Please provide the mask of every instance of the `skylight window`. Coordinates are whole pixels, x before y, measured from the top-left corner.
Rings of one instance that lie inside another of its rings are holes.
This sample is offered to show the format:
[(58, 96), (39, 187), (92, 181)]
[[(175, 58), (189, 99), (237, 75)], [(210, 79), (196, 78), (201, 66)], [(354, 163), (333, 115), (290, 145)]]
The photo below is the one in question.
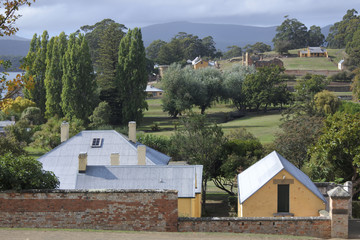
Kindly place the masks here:
[(91, 147), (94, 148), (100, 148), (102, 143), (102, 139), (100, 138), (93, 138), (91, 143)]

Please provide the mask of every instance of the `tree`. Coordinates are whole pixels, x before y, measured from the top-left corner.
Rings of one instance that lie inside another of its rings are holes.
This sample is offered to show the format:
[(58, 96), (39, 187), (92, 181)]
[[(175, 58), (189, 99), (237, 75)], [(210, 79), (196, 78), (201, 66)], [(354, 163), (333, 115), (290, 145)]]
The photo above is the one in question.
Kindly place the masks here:
[[(223, 81), (222, 75), (220, 71), (216, 69), (212, 68), (204, 68), (193, 71), (194, 79), (195, 89), (193, 89), (193, 102), (195, 106), (198, 106), (201, 110), (201, 114), (204, 114), (206, 109), (211, 107), (214, 102), (220, 99), (222, 89)], [(197, 93), (194, 93), (195, 90), (197, 90)]]
[(21, 120), (23, 120), (23, 119), (28, 121), (32, 124), (36, 125), (40, 125), (43, 121), (42, 114), (40, 109), (36, 107), (28, 107), (22, 112), (21, 116)]
[(145, 54), (145, 49), (143, 44), (141, 30), (137, 28), (129, 30), (125, 37), (121, 39), (119, 50), (119, 57), (118, 62), (119, 66), (118, 70), (120, 86), (120, 95), (122, 99), (121, 103), (122, 115), (121, 123), (125, 124), (129, 121), (134, 120), (139, 123), (140, 123), (143, 117), (143, 111), (147, 108), (146, 97), (146, 93), (145, 91), (147, 83), (146, 61)]
[(170, 116), (175, 118), (186, 110), (190, 110), (192, 108), (193, 100), (193, 90), (198, 91), (194, 86), (193, 79), (193, 70), (187, 67), (187, 68), (182, 69), (180, 64), (172, 64), (167, 70), (162, 78), (163, 88), (166, 93), (162, 99), (162, 107), (164, 112), (168, 112)]
[(243, 91), (243, 83), (245, 79), (248, 74), (254, 74), (256, 69), (252, 66), (248, 67), (239, 65), (233, 65), (231, 69), (229, 70), (225, 70), (223, 74), (224, 81), (223, 84), (223, 98), (226, 99), (231, 99), (232, 102), (236, 107), (239, 111), (245, 111), (248, 104), (247, 105), (247, 100)]
[(62, 87), (63, 65), (64, 57), (67, 46), (67, 37), (63, 31), (58, 37), (53, 38), (53, 42), (52, 47), (48, 49), (47, 60), (47, 66), (45, 76), (46, 100), (46, 110), (45, 114), (47, 118), (57, 115), (58, 117), (62, 117), (63, 115), (62, 109), (60, 104), (61, 100)]
[(0, 191), (9, 190), (36, 189), (56, 189), (59, 185), (59, 181), (57, 177), (51, 172), (42, 170), (42, 164), (38, 161), (28, 156), (21, 155), (17, 156), (10, 153), (4, 155), (0, 155)]
[(333, 93), (329, 91), (325, 90), (324, 90), (314, 95), (316, 96), (314, 96), (315, 107), (319, 114), (326, 115), (333, 114), (337, 111), (340, 104), (340, 101), (338, 97)]
[(327, 118), (323, 132), (310, 151), (311, 156), (311, 160), (309, 165), (310, 169), (310, 174), (313, 179), (321, 179), (327, 181), (334, 181), (341, 178), (345, 181), (352, 181), (353, 185), (353, 196), (360, 192), (360, 179), (359, 175), (360, 171), (360, 149), (359, 145), (360, 139), (360, 113), (354, 114), (335, 113)]
[(168, 43), (165, 42), (165, 41), (159, 39), (152, 42), (146, 49), (146, 57), (155, 62), (158, 62), (158, 57), (161, 47)]
[(315, 143), (319, 136), (320, 136), (323, 125), (323, 117), (302, 115), (294, 118), (286, 120), (280, 125), (281, 131), (277, 133), (274, 141), (274, 145), (277, 151), (283, 156), (291, 162), (300, 169), (309, 161), (310, 157), (308, 154), (308, 148)]
[(120, 85), (119, 80), (117, 76), (117, 72), (119, 55), (119, 45), (121, 40), (125, 34), (122, 27), (118, 24), (114, 22), (110, 22), (102, 30), (103, 34), (100, 38), (97, 61), (96, 63), (98, 69), (96, 79), (99, 90), (100, 95), (99, 96), (100, 100), (108, 103), (110, 107), (110, 123), (114, 124), (118, 124), (122, 116), (121, 100), (120, 89)]
[(69, 36), (69, 39), (67, 49), (64, 56), (63, 67), (61, 105), (64, 115), (69, 119), (77, 118), (86, 121), (93, 110), (94, 103), (95, 87), (94, 74), (92, 65), (88, 46), (84, 36), (80, 34), (78, 36), (74, 33)]
[(352, 10), (347, 10), (347, 12), (343, 17), (342, 21), (338, 22), (335, 23), (330, 29), (330, 31), (326, 39), (329, 48), (345, 48), (348, 43), (352, 40), (353, 36), (353, 35), (359, 27), (360, 21), (360, 16), (355, 14), (359, 13), (354, 9), (350, 9)]
[[(17, 14), (17, 12), (21, 6), (26, 5), (30, 6), (32, 1), (31, 0), (11, 0), (2, 2), (1, 1), (1, 5), (3, 5), (4, 11), (1, 11), (0, 18), (0, 37), (7, 35), (9, 36), (13, 34), (18, 31), (18, 28), (13, 25), (16, 21), (21, 15)], [(33, 0), (34, 3), (36, 1), (34, 0)]]
[(90, 126), (93, 127), (109, 124), (110, 120), (111, 109), (108, 103), (103, 101), (104, 102), (100, 102), (98, 106), (95, 108), (93, 113), (89, 118), (90, 122), (91, 122)]
[(215, 186), (233, 196), (235, 195), (234, 188), (236, 183), (237, 175), (249, 167), (261, 158), (263, 155), (264, 150), (262, 145), (259, 140), (255, 136), (248, 132), (244, 129), (239, 129), (239, 130), (230, 134), (230, 135), (224, 144), (224, 148), (226, 157), (223, 161), (219, 170), (219, 174), (211, 180), (214, 182)]
[(227, 59), (235, 57), (240, 57), (242, 54), (242, 49), (239, 47), (235, 45), (231, 45), (233, 46), (228, 46), (227, 49), (228, 49), (227, 52), (224, 53), (224, 58), (228, 58)]
[(262, 53), (266, 52), (271, 51), (271, 46), (266, 44), (262, 42), (256, 42), (255, 44), (251, 45), (249, 44), (244, 47), (245, 51), (249, 53)]
[(35, 34), (30, 44), (30, 48), (29, 52), (24, 61), (25, 63), (24, 65), (27, 70), (25, 76), (28, 80), (26, 81), (33, 81), (33, 87), (25, 89), (24, 93), (25, 97), (35, 102), (36, 104), (41, 110), (43, 114), (45, 113), (46, 95), (45, 82), (44, 84), (46, 70), (47, 66), (46, 61), (48, 40), (49, 36), (47, 31), (44, 31), (41, 37), (37, 38)]
[(280, 74), (285, 70), (277, 66), (270, 67), (266, 67), (258, 68), (256, 73), (247, 75), (243, 84), (243, 93), (250, 108), (254, 107), (258, 111), (262, 105), (265, 111), (267, 110), (268, 106), (272, 105), (276, 106), (280, 104), (286, 104), (290, 98), (290, 94), (286, 88), (286, 84), (283, 83), (284, 81)]
[[(357, 31), (353, 34), (352, 40), (347, 43), (346, 48), (346, 52), (348, 55), (347, 59), (346, 60), (346, 65), (350, 68), (348, 69), (353, 70), (359, 67), (360, 65), (360, 26)], [(359, 23), (360, 25), (360, 20)]]
[(307, 45), (310, 46), (320, 46), (324, 43), (325, 37), (321, 32), (321, 28), (318, 26), (312, 25), (314, 26), (311, 26), (308, 32), (309, 36), (308, 35), (308, 40)]
[(276, 34), (272, 41), (273, 41), (275, 48), (279, 50), (279, 46), (284, 44), (285, 42), (289, 43), (286, 49), (285, 50), (283, 45), (282, 49), (283, 47), (282, 52), (286, 52), (288, 51), (286, 50), (306, 47), (306, 45), (308, 41), (308, 34), (307, 27), (296, 19), (295, 18), (291, 19), (288, 18), (288, 16), (285, 16), (285, 19), (281, 25), (276, 28), (277, 33)]
[(11, 153), (15, 156), (23, 155), (26, 154), (26, 151), (24, 150), (25, 144), (24, 142), (19, 142), (14, 135), (8, 135), (10, 134), (3, 136), (0, 137), (0, 157), (5, 155), (7, 153)]
[(352, 85), (351, 84), (353, 98), (355, 101), (359, 101), (360, 99), (360, 67), (355, 70), (354, 71), (355, 76), (353, 80)]
[[(100, 57), (100, 50), (101, 46), (100, 46), (105, 34), (105, 32), (109, 30), (109, 25), (115, 31), (114, 34), (117, 34), (118, 32), (122, 32), (127, 29), (123, 24), (116, 23), (114, 20), (110, 19), (105, 19), (91, 26), (87, 25), (80, 27), (81, 30), (85, 33), (85, 37), (88, 43), (89, 47), (89, 49), (92, 61), (94, 64), (94, 68), (97, 72), (99, 70), (98, 61)], [(117, 51), (118, 47), (118, 44), (114, 50)], [(118, 42), (121, 39), (117, 39)]]
[(206, 201), (207, 182), (218, 175), (219, 171), (218, 170), (221, 165), (222, 160), (224, 156), (223, 145), (226, 142), (221, 128), (215, 124), (209, 125), (207, 123), (205, 115), (190, 114), (189, 117), (181, 119), (182, 127), (179, 127), (172, 138), (172, 144), (177, 147), (177, 152), (180, 158), (187, 161), (190, 164), (199, 164), (203, 165), (202, 192), (202, 207), (205, 211)]
[(13, 115), (19, 118), (24, 110), (29, 107), (35, 107), (36, 105), (35, 103), (30, 100), (21, 97), (17, 97), (15, 100), (11, 99), (8, 100), (6, 105), (3, 107), (2, 108), (3, 112), (8, 115)]

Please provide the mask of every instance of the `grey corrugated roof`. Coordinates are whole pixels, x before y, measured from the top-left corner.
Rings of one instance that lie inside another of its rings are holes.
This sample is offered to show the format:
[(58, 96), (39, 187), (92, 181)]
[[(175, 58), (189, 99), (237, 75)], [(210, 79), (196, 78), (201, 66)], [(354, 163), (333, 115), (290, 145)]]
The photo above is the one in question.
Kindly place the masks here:
[(322, 47), (309, 47), (310, 52), (313, 53), (323, 53), (328, 51), (325, 49), (320, 48)]
[(160, 166), (156, 165), (148, 166), (118, 166), (87, 166), (86, 173), (78, 173), (77, 176), (76, 189), (143, 189), (178, 190), (178, 197), (195, 197), (195, 193), (200, 190), (201, 193), (201, 183), (197, 190), (195, 187), (195, 172), (198, 174), (197, 179), (202, 179), (202, 171), (198, 173), (198, 170), (202, 170), (202, 166), (187, 165), (183, 166)]
[(262, 187), (276, 175), (282, 170), (285, 170), (300, 182), (307, 188), (323, 201), (326, 202), (324, 197), (317, 188), (307, 175), (297, 168), (291, 163), (275, 151), (274, 151), (253, 165), (238, 175), (238, 188), (239, 202), (242, 203), (245, 201)]
[(144, 91), (149, 92), (163, 92), (163, 90), (152, 86), (151, 85), (147, 85), (146, 90)]
[[(82, 152), (86, 152), (88, 156), (88, 165), (110, 165), (110, 157), (111, 153), (119, 153), (121, 165), (137, 165), (137, 149), (127, 138), (115, 131), (111, 130), (101, 130), (99, 131), (83, 131), (66, 141), (38, 159), (43, 165), (43, 169), (49, 171), (53, 171), (56, 176), (59, 177), (61, 189), (75, 189), (76, 177), (78, 170), (78, 155)], [(148, 165), (167, 165), (170, 160), (170, 157), (148, 147), (147, 146), (146, 163)], [(104, 139), (100, 148), (92, 148), (90, 144), (93, 138), (99, 138)]]

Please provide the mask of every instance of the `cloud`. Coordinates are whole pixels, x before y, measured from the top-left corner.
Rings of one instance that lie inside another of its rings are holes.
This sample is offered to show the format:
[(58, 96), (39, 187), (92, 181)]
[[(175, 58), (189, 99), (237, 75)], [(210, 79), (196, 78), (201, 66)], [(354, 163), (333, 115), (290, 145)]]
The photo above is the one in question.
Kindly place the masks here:
[(75, 31), (84, 25), (91, 25), (106, 18), (110, 18), (131, 28), (136, 27), (141, 27), (153, 24), (178, 21), (184, 21), (210, 23), (220, 23), (265, 26), (280, 25), (285, 15), (289, 15), (292, 18), (296, 18), (308, 26), (313, 25), (325, 26), (341, 20), (347, 9), (351, 9), (357, 6), (358, 0), (349, 0), (345, 1), (331, 0), (222, 0), (183, 0), (179, 1), (175, 0), (134, 0), (130, 1), (126, 0), (63, 0), (59, 1), (51, 0), (38, 0), (30, 7), (22, 7), (20, 11), (23, 16), (18, 20), (17, 24), (20, 29), (19, 36), (27, 35), (27, 38), (35, 32), (40, 33), (44, 30), (48, 30), (50, 35), (55, 34), (56, 35), (62, 31), (69, 33)]

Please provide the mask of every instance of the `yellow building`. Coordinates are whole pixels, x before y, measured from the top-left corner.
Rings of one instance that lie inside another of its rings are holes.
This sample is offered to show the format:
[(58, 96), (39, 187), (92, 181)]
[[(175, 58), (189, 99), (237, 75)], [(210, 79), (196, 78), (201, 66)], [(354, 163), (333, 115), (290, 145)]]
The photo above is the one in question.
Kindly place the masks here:
[(319, 47), (307, 47), (309, 48), (302, 50), (304, 51), (299, 51), (299, 57), (328, 57), (328, 53), (326, 49)]
[(161, 98), (163, 95), (164, 90), (163, 92), (163, 90), (155, 87), (151, 85), (147, 85), (145, 92), (147, 93), (147, 97), (150, 98)]
[(319, 210), (325, 210), (326, 204), (326, 200), (308, 176), (276, 152), (275, 151), (270, 154), (253, 165), (238, 175), (238, 186), (239, 190), (238, 195), (238, 217), (263, 217), (286, 216), (302, 217), (319, 216)]

